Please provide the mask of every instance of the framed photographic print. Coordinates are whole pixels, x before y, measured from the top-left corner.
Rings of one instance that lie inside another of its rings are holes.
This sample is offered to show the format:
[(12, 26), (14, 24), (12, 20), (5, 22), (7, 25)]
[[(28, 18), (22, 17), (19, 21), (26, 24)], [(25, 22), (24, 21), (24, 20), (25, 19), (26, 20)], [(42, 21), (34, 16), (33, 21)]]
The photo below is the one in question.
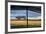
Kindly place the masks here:
[(7, 26), (6, 26), (8, 30), (8, 32), (31, 32), (40, 31), (44, 31), (44, 30), (45, 26), (44, 28), (45, 21), (44, 23), (45, 19), (45, 10), (44, 12), (45, 8), (45, 4), (41, 2), (26, 2), (18, 1), (20, 2), (16, 1), (12, 1), (14, 2), (10, 1), (8, 2), (7, 3), (7, 11), (6, 9), (7, 15), (6, 13), (7, 19), (6, 17), (7, 22)]

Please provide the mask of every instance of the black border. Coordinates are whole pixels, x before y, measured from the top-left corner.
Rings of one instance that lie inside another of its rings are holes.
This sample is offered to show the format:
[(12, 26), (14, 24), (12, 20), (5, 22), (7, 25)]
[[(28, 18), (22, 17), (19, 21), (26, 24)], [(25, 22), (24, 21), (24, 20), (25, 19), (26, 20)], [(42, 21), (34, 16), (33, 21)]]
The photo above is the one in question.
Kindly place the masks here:
[[(15, 1), (5, 0), (5, 34), (12, 33), (19, 33), (30, 32), (40, 32), (45, 31), (45, 3), (43, 2), (31, 2), (21, 1), (17, 1), (13, 0)], [(39, 30), (31, 31), (24, 31), (12, 32), (8, 32), (8, 2), (15, 2), (24, 3), (28, 3), (39, 4), (43, 4), (43, 12), (44, 10), (43, 14), (44, 22), (43, 26), (43, 30)]]

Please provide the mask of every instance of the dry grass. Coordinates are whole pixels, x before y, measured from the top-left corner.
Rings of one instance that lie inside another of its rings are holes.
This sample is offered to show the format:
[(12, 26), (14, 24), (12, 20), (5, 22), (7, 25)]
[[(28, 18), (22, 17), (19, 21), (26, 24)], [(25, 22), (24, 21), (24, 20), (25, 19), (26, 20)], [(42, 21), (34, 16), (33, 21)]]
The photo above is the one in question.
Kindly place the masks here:
[(28, 25), (41, 25), (41, 21), (28, 21)]
[[(12, 26), (16, 26), (27, 25), (27, 20), (12, 20), (10, 21), (11, 25)], [(28, 20), (28, 25), (29, 25), (32, 26), (30, 25), (37, 26), (41, 26), (41, 20)]]
[(10, 22), (12, 23), (10, 24), (15, 25), (26, 25), (27, 23), (27, 21), (14, 21), (16, 20)]

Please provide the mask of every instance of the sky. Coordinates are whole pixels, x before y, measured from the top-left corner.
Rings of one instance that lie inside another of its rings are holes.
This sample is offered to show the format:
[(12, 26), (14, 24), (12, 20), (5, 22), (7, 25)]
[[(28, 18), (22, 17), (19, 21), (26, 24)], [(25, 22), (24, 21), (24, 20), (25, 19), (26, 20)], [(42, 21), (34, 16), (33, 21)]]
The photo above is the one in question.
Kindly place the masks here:
[(28, 11), (28, 19), (40, 19), (41, 17), (41, 7), (39, 6), (19, 6), (11, 5), (11, 9), (10, 14), (11, 19), (15, 19), (17, 16), (25, 16), (27, 19), (27, 12), (25, 11)]
[[(11, 10), (11, 19), (15, 19), (17, 15), (18, 16), (23, 16), (27, 17), (26, 10)], [(33, 11), (28, 10), (28, 19), (32, 19), (39, 18), (40, 20), (41, 14)]]

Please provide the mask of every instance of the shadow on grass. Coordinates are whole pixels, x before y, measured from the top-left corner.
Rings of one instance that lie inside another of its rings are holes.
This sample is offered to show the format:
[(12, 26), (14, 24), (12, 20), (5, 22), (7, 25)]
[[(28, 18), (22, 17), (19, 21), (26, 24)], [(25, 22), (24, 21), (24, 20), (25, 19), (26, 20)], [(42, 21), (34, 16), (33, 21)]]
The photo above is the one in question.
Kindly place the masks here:
[(27, 28), (27, 26), (25, 25), (20, 25), (18, 26), (11, 26), (11, 30), (13, 28)]
[[(11, 26), (11, 29), (18, 28), (27, 28), (27, 25), (21, 25), (17, 26)], [(40, 27), (42, 26), (36, 25), (28, 25), (28, 28), (35, 28)]]
[(28, 25), (28, 28), (33, 28), (42, 27), (40, 25)]

